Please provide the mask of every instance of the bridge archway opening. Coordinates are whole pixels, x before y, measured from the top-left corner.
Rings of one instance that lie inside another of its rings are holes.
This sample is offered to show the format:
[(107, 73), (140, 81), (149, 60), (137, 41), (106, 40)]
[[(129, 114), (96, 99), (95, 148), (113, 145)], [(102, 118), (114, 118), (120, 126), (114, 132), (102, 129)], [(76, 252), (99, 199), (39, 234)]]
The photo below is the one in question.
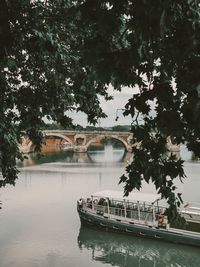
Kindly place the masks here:
[(73, 147), (72, 142), (69, 138), (61, 134), (46, 134), (43, 139), (43, 142), (41, 150), (43, 152), (47, 152), (65, 150), (72, 150)]
[(124, 143), (120, 140), (116, 138), (110, 137), (97, 137), (89, 142), (87, 145), (87, 149), (88, 155), (93, 162), (119, 162), (123, 161), (123, 159), (126, 153), (126, 147)]

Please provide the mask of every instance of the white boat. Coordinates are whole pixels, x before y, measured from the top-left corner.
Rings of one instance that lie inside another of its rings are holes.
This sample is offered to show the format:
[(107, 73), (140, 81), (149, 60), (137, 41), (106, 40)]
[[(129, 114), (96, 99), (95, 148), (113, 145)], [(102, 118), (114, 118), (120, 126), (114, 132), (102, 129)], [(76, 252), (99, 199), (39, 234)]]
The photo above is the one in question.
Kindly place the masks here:
[(196, 203), (186, 203), (180, 211), (181, 215), (185, 218), (187, 222), (195, 223), (200, 224), (200, 204)]
[(130, 193), (128, 197), (123, 197), (123, 192), (106, 190), (107, 191), (101, 191), (91, 195), (91, 197), (86, 199), (79, 199), (77, 205), (77, 209), (82, 223), (91, 225), (118, 232), (122, 232), (141, 236), (151, 238), (190, 245), (200, 246), (200, 233), (171, 227), (165, 214), (166, 207), (159, 205), (161, 198), (159, 194)]

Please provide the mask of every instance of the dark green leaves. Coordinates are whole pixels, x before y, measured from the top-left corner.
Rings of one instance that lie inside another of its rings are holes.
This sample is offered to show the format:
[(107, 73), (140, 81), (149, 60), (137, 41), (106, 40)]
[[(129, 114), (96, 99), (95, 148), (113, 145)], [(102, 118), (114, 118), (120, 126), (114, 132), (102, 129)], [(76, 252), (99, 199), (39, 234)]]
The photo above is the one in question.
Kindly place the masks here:
[[(176, 144), (184, 144), (199, 157), (200, 153), (200, 100), (199, 96), (200, 74), (200, 9), (198, 1), (156, 1), (152, 0), (144, 1), (139, 0), (103, 1), (86, 0), (82, 1), (61, 0), (51, 1), (33, 1), (5, 0), (1, 3), (0, 48), (0, 110), (0, 119), (4, 124), (0, 138), (7, 140), (5, 144), (1, 143), (1, 166), (5, 183), (14, 181), (16, 174), (15, 163), (14, 159), (18, 154), (16, 143), (21, 131), (25, 131), (34, 141), (39, 149), (42, 138), (40, 132), (44, 116), (54, 121), (58, 121), (64, 125), (71, 124), (71, 120), (64, 115), (67, 110), (79, 110), (87, 113), (89, 122), (94, 123), (101, 117), (106, 117), (100, 106), (98, 95), (102, 95), (108, 100), (107, 85), (112, 84), (117, 90), (121, 90), (124, 85), (131, 87), (138, 86), (125, 108), (124, 115), (131, 115), (133, 119), (132, 130), (134, 141), (139, 146), (133, 148), (133, 160), (127, 168), (127, 174), (121, 177), (127, 195), (134, 188), (140, 189), (143, 181), (154, 184), (156, 188), (167, 201), (170, 206), (169, 215), (174, 218), (177, 216), (177, 207), (181, 202), (181, 197), (176, 191), (174, 180), (184, 178), (183, 161), (170, 154), (170, 149), (166, 143), (170, 135), (172, 142), (171, 147)], [(14, 142), (10, 138), (10, 134), (14, 137)]]
[[(88, 115), (88, 121), (95, 124), (100, 117), (106, 117), (100, 106), (99, 97), (100, 95), (109, 100), (109, 96), (106, 91), (107, 85), (101, 79), (104, 75), (100, 77), (96, 75), (96, 70), (89, 65), (88, 54), (85, 45), (87, 37), (92, 37), (92, 33), (89, 24), (84, 30), (80, 24), (80, 13), (74, 1), (67, 0), (45, 1), (39, 1), (3, 0), (0, 4), (0, 117), (0, 171), (2, 174), (0, 181), (0, 187), (9, 183), (14, 184), (18, 172), (15, 166), (17, 158), (21, 158), (18, 147), (21, 135), (25, 134), (31, 139), (35, 146), (39, 152), (43, 138), (40, 130), (44, 125), (44, 119), (45, 117), (52, 121), (56, 121), (64, 127), (68, 127), (72, 125), (72, 119), (66, 116), (66, 111), (71, 110), (80, 110), (84, 112)], [(102, 18), (99, 23), (105, 19), (110, 22), (107, 28), (101, 31), (104, 33), (108, 30), (112, 32), (120, 25), (120, 19), (116, 24), (114, 18), (103, 12), (102, 13)], [(108, 43), (100, 45), (101, 49), (105, 50)], [(106, 83), (109, 82), (109, 78), (106, 78)], [(93, 45), (97, 43), (92, 42)]]

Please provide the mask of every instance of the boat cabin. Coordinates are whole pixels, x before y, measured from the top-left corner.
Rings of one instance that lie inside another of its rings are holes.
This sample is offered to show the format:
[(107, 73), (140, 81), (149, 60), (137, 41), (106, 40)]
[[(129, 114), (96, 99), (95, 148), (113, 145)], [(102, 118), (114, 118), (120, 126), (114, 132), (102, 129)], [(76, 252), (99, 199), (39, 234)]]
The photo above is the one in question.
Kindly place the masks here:
[(166, 208), (159, 205), (160, 195), (156, 194), (136, 193), (132, 191), (126, 198), (121, 191), (114, 191), (106, 190), (104, 191), (97, 192), (91, 195), (91, 198), (82, 201), (81, 206), (85, 209), (96, 214), (104, 216), (104, 218), (114, 219), (115, 220), (146, 225), (150, 227), (159, 227), (168, 228), (168, 223), (167, 218), (164, 214)]

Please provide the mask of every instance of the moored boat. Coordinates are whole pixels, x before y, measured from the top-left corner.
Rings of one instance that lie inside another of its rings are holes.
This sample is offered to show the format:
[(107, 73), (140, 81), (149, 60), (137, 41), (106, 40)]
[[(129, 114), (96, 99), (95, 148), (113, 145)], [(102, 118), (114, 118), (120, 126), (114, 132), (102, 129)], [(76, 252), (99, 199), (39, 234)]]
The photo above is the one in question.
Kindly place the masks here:
[(80, 199), (77, 204), (77, 209), (82, 223), (91, 225), (117, 232), (122, 232), (149, 238), (153, 238), (158, 240), (162, 240), (189, 245), (200, 246), (200, 233), (171, 227), (165, 214), (166, 208), (160, 205), (160, 195), (154, 194), (134, 193), (130, 193), (128, 197), (124, 197), (122, 192), (105, 190), (107, 191), (101, 191), (91, 195), (91, 197), (86, 199)]
[(192, 223), (196, 223), (200, 225), (200, 204), (196, 203), (186, 203), (180, 211), (181, 215), (187, 220), (185, 221)]

